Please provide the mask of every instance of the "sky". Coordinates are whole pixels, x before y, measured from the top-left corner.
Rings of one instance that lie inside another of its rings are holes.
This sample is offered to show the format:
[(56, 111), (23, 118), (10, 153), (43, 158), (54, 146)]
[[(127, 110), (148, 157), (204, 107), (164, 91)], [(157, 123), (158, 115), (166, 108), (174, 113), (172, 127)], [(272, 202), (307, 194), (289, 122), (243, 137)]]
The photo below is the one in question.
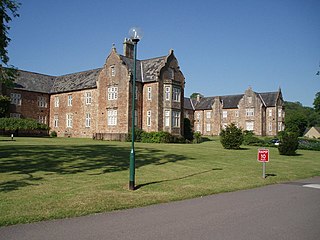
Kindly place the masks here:
[(20, 69), (55, 76), (88, 70), (102, 67), (114, 44), (119, 54), (123, 54), (123, 41), (128, 35), (129, 29), (135, 25), (143, 30), (143, 37), (138, 45), (138, 59), (147, 59), (167, 55), (172, 48), (185, 78), (185, 97), (197, 91), (205, 96), (216, 96), (242, 94), (250, 87), (256, 92), (272, 92), (281, 88), (285, 101), (298, 102), (306, 106), (312, 107), (315, 94), (320, 91), (320, 76), (315, 75), (320, 69), (320, 0), (163, 0), (159, 1), (145, 0), (111, 0), (17, 0), (22, 4), (19, 10), (20, 18), (14, 18), (10, 25), (9, 37), (12, 39), (8, 49), (10, 59), (9, 63)]

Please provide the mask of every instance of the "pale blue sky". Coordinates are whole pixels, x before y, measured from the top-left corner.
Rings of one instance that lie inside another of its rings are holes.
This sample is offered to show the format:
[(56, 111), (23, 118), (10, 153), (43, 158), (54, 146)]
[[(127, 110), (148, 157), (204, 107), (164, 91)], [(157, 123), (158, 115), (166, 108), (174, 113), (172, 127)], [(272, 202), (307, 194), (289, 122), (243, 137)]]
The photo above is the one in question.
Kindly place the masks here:
[(257, 92), (277, 91), (280, 86), (286, 101), (300, 101), (304, 105), (311, 106), (316, 92), (320, 91), (320, 76), (315, 75), (319, 69), (320, 59), (320, 0), (205, 0), (201, 1), (165, 0), (160, 1), (142, 0), (129, 1), (125, 0), (93, 0), (89, 1), (75, 0), (20, 0), (22, 5), (19, 11), (20, 17), (13, 20), (9, 34), (12, 39), (9, 48), (10, 63), (21, 69), (51, 75), (60, 75), (102, 67), (114, 42), (118, 52), (122, 54), (122, 44), (131, 26), (139, 26), (145, 34), (138, 46), (138, 59), (146, 59), (166, 55), (173, 49), (186, 79), (185, 95), (189, 96), (192, 92), (199, 92), (206, 96), (228, 95), (243, 93), (250, 86)]

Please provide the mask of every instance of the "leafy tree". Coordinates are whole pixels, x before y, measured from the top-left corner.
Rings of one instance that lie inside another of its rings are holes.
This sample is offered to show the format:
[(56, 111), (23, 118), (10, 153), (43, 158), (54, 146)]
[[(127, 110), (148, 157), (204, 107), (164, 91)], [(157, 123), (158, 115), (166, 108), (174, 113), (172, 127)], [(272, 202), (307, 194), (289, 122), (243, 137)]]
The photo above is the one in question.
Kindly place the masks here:
[(10, 102), (10, 98), (9, 97), (0, 95), (0, 118), (1, 118), (5, 117), (9, 109)]
[(199, 93), (195, 92), (196, 93), (193, 93), (189, 96), (191, 97), (189, 98), (196, 99), (199, 94), (202, 98), (203, 96), (203, 95)]
[(194, 140), (193, 139), (193, 132), (191, 127), (191, 123), (189, 119), (188, 118), (184, 118), (184, 138), (190, 141)]
[(278, 136), (280, 140), (280, 143), (278, 147), (278, 152), (279, 150), (280, 155), (295, 155), (299, 145), (298, 138), (298, 134), (295, 132), (291, 132), (286, 130), (286, 131), (279, 132)]
[(320, 92), (317, 92), (315, 96), (314, 103), (313, 101), (314, 108), (317, 113), (320, 113)]
[(220, 141), (224, 148), (227, 149), (240, 149), (240, 146), (243, 142), (244, 138), (243, 134), (242, 129), (237, 127), (234, 123), (232, 123), (225, 128), (227, 129), (222, 129), (220, 133)]
[[(13, 66), (9, 66), (8, 64), (9, 60), (7, 48), (9, 43), (11, 40), (8, 36), (8, 32), (10, 29), (8, 23), (12, 20), (11, 16), (18, 17), (20, 16), (17, 12), (19, 7), (20, 7), (20, 3), (19, 3), (14, 0), (0, 0), (0, 57), (1, 61), (0, 66), (0, 84), (3, 83), (8, 86), (12, 85), (14, 79), (17, 73)], [(9, 11), (10, 13), (11, 11), (11, 15), (10, 17)]]

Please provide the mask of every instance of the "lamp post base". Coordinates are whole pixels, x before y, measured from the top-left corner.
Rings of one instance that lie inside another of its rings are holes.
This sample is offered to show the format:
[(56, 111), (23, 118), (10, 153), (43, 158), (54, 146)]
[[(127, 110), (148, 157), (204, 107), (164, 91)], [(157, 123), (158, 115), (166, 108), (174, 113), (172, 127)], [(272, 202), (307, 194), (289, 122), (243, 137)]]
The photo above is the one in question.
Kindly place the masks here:
[(133, 181), (129, 181), (129, 190), (135, 190), (135, 182)]

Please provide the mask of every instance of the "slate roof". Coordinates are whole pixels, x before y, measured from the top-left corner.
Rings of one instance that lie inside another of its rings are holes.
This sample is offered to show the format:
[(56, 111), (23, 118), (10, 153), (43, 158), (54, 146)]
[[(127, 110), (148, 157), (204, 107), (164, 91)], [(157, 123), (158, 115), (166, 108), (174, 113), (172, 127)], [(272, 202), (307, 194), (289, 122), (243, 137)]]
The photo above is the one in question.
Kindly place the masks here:
[(161, 69), (165, 64), (166, 58), (166, 56), (162, 56), (164, 57), (161, 57), (145, 60), (139, 62), (142, 64), (143, 75), (142, 73), (142, 80), (143, 82), (147, 82), (156, 81)]
[(242, 95), (235, 95), (221, 96), (220, 99), (223, 105), (223, 109), (227, 109), (238, 108), (239, 101), (240, 101), (242, 97), (243, 99), (244, 94), (240, 94)]
[(269, 92), (265, 93), (256, 93), (261, 96), (262, 99), (266, 106), (267, 107), (277, 106), (276, 105), (277, 97), (279, 93), (280, 92)]
[(51, 89), (50, 93), (54, 93), (72, 91), (78, 90), (95, 88), (96, 86), (96, 82), (102, 68), (97, 68), (99, 69), (90, 70), (77, 73), (70, 74), (57, 77), (56, 77), (53, 85)]
[(184, 101), (184, 108), (188, 110), (194, 110), (194, 109), (193, 105), (191, 101), (193, 101), (189, 98), (186, 98), (185, 96)]
[(24, 90), (43, 93), (49, 93), (54, 83), (55, 77), (37, 73), (29, 72), (21, 70), (18, 70), (18, 75), (16, 79), (15, 78), (14, 87), (15, 89)]
[(205, 97), (201, 98), (200, 102), (196, 102), (195, 107), (196, 110), (206, 110), (211, 109), (214, 102), (214, 97)]

